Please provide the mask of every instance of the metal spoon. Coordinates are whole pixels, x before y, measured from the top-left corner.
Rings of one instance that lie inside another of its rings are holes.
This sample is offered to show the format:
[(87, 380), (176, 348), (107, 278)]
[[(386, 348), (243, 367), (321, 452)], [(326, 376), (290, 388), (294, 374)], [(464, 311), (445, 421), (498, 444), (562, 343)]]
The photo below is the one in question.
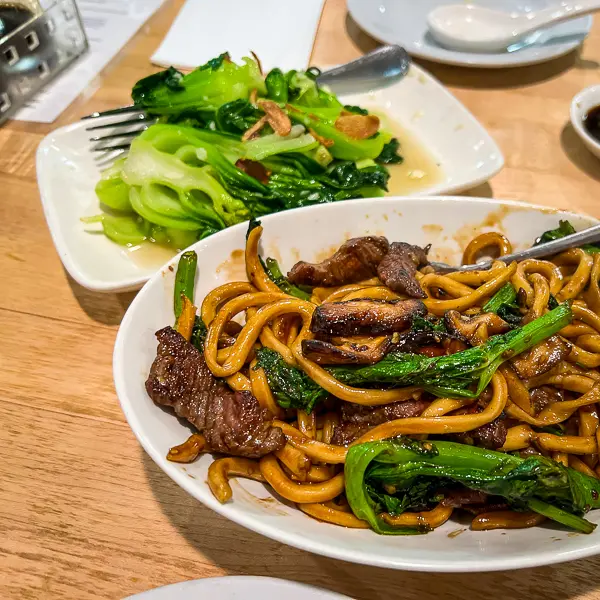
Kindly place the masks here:
[(356, 93), (367, 87), (379, 87), (393, 83), (401, 79), (408, 73), (411, 61), (410, 57), (404, 48), (396, 45), (392, 45), (379, 48), (355, 60), (323, 72), (317, 79), (318, 85), (327, 85), (337, 93)]
[(530, 34), (544, 28), (600, 10), (600, 0), (568, 0), (559, 4), (538, 11), (520, 12), (507, 12), (469, 4), (440, 6), (430, 12), (427, 19), (430, 33), (441, 45), (459, 50), (478, 52), (490, 52), (506, 50)]
[[(499, 260), (508, 264), (514, 261), (521, 261), (526, 259), (547, 257), (572, 248), (581, 246), (585, 244), (600, 242), (600, 224), (599, 224), (559, 239), (535, 246), (526, 250), (499, 257), (494, 260)], [(475, 264), (456, 266), (452, 266), (442, 262), (431, 261), (429, 264), (433, 267), (436, 272), (443, 273), (485, 270), (489, 269), (492, 265), (493, 260), (487, 260)]]

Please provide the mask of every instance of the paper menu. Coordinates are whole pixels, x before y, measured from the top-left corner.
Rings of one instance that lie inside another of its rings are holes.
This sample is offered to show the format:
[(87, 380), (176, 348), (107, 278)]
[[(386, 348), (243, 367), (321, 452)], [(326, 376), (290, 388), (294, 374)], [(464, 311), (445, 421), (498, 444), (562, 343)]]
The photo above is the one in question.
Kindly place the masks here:
[(27, 105), (13, 117), (18, 120), (49, 123), (54, 121), (60, 114), (86, 87), (94, 78), (110, 61), (138, 30), (142, 25), (160, 6), (165, 0), (77, 0), (78, 6), (89, 42), (89, 51), (81, 57), (54, 81), (45, 88)]
[(167, 67), (171, 65), (182, 68), (195, 68), (227, 50), (233, 60), (237, 61), (243, 56), (249, 56), (251, 49), (258, 56), (265, 72), (276, 66), (284, 70), (307, 68), (320, 18), (324, 0), (187, 0), (162, 43), (151, 59), (153, 63)]

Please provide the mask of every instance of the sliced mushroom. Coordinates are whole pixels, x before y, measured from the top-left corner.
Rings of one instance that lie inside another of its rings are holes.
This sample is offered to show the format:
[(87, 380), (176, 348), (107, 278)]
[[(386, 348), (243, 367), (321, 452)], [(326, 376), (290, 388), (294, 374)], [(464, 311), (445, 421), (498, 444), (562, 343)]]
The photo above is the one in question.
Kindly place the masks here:
[(428, 311), (421, 300), (405, 300), (385, 301), (370, 299), (357, 299), (342, 302), (328, 303), (318, 306), (313, 314), (311, 325), (311, 332), (336, 336), (373, 335), (388, 334), (405, 330), (415, 316), (424, 316)]
[(488, 335), (494, 335), (507, 332), (512, 327), (500, 317), (494, 313), (482, 313), (471, 317), (465, 316), (454, 310), (445, 312), (444, 320), (447, 330), (457, 337), (472, 344), (480, 341), (478, 333), (479, 328), (483, 326), (487, 328)]
[(366, 139), (377, 133), (380, 125), (380, 121), (378, 117), (374, 115), (369, 115), (350, 114), (339, 116), (335, 123), (335, 128), (351, 138), (359, 140)]
[(302, 351), (304, 356), (317, 363), (322, 365), (345, 364), (373, 364), (378, 362), (385, 356), (391, 345), (391, 336), (382, 336), (366, 340), (354, 341), (348, 339), (345, 343), (338, 345), (325, 341), (316, 339), (302, 340)]
[(536, 346), (512, 359), (511, 364), (521, 379), (528, 379), (546, 373), (568, 356), (571, 350), (571, 346), (559, 336), (554, 335)]
[(286, 136), (290, 134), (292, 126), (290, 118), (280, 106), (275, 102), (271, 100), (259, 100), (258, 105), (266, 114), (269, 123), (277, 135)]

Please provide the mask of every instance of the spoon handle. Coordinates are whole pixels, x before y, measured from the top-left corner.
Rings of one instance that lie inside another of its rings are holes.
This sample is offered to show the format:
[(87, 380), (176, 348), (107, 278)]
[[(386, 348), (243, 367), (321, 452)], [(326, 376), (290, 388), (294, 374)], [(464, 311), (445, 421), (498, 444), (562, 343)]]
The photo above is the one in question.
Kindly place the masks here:
[(568, 249), (581, 246), (585, 244), (600, 242), (600, 224), (598, 224), (583, 230), (549, 242), (541, 244), (525, 250), (500, 257), (498, 260), (509, 263), (515, 260), (523, 260), (531, 258), (538, 258), (553, 255)]
[[(548, 257), (569, 249), (582, 246), (582, 245), (600, 242), (600, 224), (598, 224), (573, 234), (532, 247), (525, 250), (502, 256), (495, 259), (509, 264), (514, 261), (522, 261), (528, 259)], [(430, 265), (434, 267), (435, 271), (439, 273), (446, 273), (458, 271), (463, 272), (488, 269), (492, 266), (493, 260), (486, 260), (474, 264), (464, 265), (456, 267), (443, 263), (431, 261)]]
[(410, 65), (410, 58), (405, 50), (401, 46), (393, 45), (379, 48), (355, 60), (326, 71), (318, 77), (318, 84), (331, 85), (340, 82), (367, 82), (393, 78), (400, 78), (406, 74)]
[(544, 27), (557, 24), (574, 18), (581, 17), (600, 10), (600, 0), (573, 0), (567, 1), (559, 5), (536, 11), (530, 19), (528, 25), (531, 24), (531, 29), (535, 29), (544, 25)]

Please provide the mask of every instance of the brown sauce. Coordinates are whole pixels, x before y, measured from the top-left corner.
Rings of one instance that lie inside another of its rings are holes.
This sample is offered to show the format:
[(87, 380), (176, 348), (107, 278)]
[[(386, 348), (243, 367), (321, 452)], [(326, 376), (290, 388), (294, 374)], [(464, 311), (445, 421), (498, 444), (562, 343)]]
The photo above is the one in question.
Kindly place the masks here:
[(600, 106), (596, 106), (588, 111), (585, 116), (583, 120), (583, 124), (585, 129), (596, 141), (600, 142)]

